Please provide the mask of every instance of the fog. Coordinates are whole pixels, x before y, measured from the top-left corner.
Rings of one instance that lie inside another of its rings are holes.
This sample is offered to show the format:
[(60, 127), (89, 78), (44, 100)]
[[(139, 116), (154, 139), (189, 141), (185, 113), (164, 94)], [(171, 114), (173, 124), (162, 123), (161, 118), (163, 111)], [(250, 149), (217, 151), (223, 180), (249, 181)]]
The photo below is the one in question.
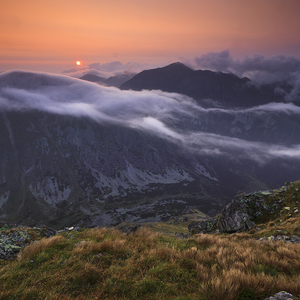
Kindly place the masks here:
[(276, 90), (280, 93), (283, 93), (287, 101), (300, 101), (300, 59), (293, 57), (288, 57), (283, 55), (279, 55), (267, 58), (261, 55), (256, 55), (252, 57), (246, 57), (242, 60), (234, 59), (228, 49), (220, 52), (211, 52), (195, 58), (194, 63), (195, 61), (194, 67), (202, 69), (208, 69), (214, 71), (219, 71), (227, 73), (233, 73), (240, 77), (247, 77), (251, 79), (253, 83), (258, 85), (275, 83), (284, 81), (292, 86), (291, 92), (287, 93), (282, 90)]
[(119, 61), (115, 61), (111, 62), (102, 64), (98, 62), (92, 63), (88, 65), (81, 67), (63, 71), (62, 73), (74, 77), (79, 78), (87, 74), (93, 74), (105, 78), (110, 78), (108, 77), (124, 74), (124, 73), (135, 74), (147, 69), (150, 69), (162, 66), (158, 64), (142, 64), (135, 62), (129, 62), (125, 64)]
[(241, 157), (250, 159), (260, 164), (279, 158), (287, 158), (300, 159), (300, 145), (295, 145), (288, 147), (282, 145), (264, 143), (257, 141), (250, 141), (199, 130), (191, 130), (188, 126), (193, 119), (203, 120), (208, 116), (218, 119), (228, 116), (266, 116), (266, 118), (271, 114), (280, 114), (281, 118), (300, 117), (300, 108), (292, 103), (271, 103), (251, 108), (241, 109), (203, 108), (192, 99), (185, 96), (173, 93), (167, 93), (160, 91), (122, 91), (116, 88), (101, 86), (65, 76), (52, 75), (43, 73), (28, 73), (19, 71), (0, 74), (0, 111), (26, 111), (37, 110), (62, 115), (69, 115), (77, 117), (88, 117), (99, 123), (109, 123), (146, 132), (182, 146), (184, 151), (192, 151), (198, 154), (214, 156), (230, 156), (235, 159)]
[[(183, 58), (179, 58), (179, 61), (194, 69), (210, 70), (218, 72), (232, 73), (240, 77), (248, 77), (255, 85), (260, 86), (266, 84), (272, 84), (280, 82), (288, 84), (291, 88), (288, 92), (280, 87), (274, 87), (275, 92), (281, 94), (287, 102), (293, 102), (300, 101), (300, 59), (290, 56), (279, 55), (271, 57), (265, 57), (261, 55), (254, 55), (252, 58), (247, 56), (243, 59), (234, 59), (228, 49), (220, 52), (210, 52), (190, 60)], [(133, 62), (123, 63), (119, 61), (114, 61), (107, 63), (102, 63), (97, 62), (81, 67), (63, 71), (63, 73), (75, 78), (79, 78), (87, 74), (93, 74), (101, 77), (106, 78), (127, 73), (130, 74), (135, 74), (145, 70), (156, 68), (165, 66), (162, 64), (144, 64)]]

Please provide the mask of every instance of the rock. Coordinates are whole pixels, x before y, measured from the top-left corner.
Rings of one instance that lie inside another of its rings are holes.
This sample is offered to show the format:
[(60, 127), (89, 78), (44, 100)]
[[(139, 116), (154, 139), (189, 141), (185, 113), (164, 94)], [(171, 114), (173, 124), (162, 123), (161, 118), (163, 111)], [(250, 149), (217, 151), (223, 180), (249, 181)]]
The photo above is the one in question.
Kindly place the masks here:
[[(72, 231), (78, 231), (82, 228), (78, 226), (75, 227), (73, 226), (71, 227), (64, 227), (64, 229), (60, 230), (57, 231), (57, 233), (67, 232)], [(89, 226), (86, 228), (93, 228), (96, 226)]]
[(293, 242), (300, 243), (300, 237), (299, 237), (295, 235), (294, 234), (291, 238), (291, 239)]
[[(256, 221), (259, 222), (266, 216), (270, 216), (280, 209), (283, 209), (284, 205), (280, 198), (276, 202), (272, 197), (272, 201), (268, 201), (274, 194), (276, 192), (266, 191), (249, 194), (243, 194), (238, 196), (222, 210), (220, 214), (209, 220), (205, 221), (197, 221), (190, 223), (188, 227), (190, 232), (193, 234), (200, 233), (214, 233), (218, 232), (223, 233), (230, 233), (247, 231), (254, 227)], [(290, 207), (285, 207), (286, 211), (290, 209)]]
[(214, 217), (219, 213), (221, 212), (215, 209), (211, 209), (205, 214), (210, 217)]
[(284, 291), (277, 293), (273, 296), (263, 299), (266, 300), (292, 300), (297, 298), (295, 297), (291, 294)]
[(38, 240), (44, 237), (49, 237), (56, 234), (56, 232), (54, 229), (47, 227), (36, 227), (30, 228), (32, 227), (19, 226), (15, 224), (1, 222), (0, 227), (0, 259), (10, 259), (15, 257), (19, 251), (23, 249), (27, 245), (36, 240)]
[(230, 233), (249, 230), (255, 225), (247, 211), (247, 207), (245, 203), (241, 203), (240, 201), (235, 199), (223, 209), (221, 213), (212, 219), (200, 222), (194, 222), (188, 225), (190, 233), (206, 233), (221, 232), (221, 233), (225, 232)]
[(193, 214), (194, 212), (195, 206), (186, 206), (182, 213), (183, 214)]
[(191, 236), (192, 235), (188, 234), (180, 232), (181, 233), (175, 232), (175, 236), (179, 238), (185, 239)]
[(282, 241), (286, 243), (300, 243), (300, 237), (294, 235), (290, 238), (289, 236), (281, 235), (277, 235), (276, 237), (272, 236), (268, 237), (259, 237), (254, 239), (260, 241), (271, 241), (273, 242), (278, 241)]
[(283, 235), (277, 235), (276, 240), (281, 240), (286, 241), (291, 239), (287, 236)]

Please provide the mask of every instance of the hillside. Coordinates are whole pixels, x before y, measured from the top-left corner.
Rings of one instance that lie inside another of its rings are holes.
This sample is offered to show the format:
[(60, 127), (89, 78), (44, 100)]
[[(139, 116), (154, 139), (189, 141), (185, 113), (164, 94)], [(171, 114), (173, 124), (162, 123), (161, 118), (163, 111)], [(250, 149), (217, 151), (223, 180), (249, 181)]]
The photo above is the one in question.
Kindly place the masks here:
[[(272, 299), (281, 299), (280, 295), (286, 299), (299, 299), (292, 296), (300, 296), (300, 221), (298, 209), (300, 209), (299, 196), (300, 180), (277, 190), (255, 194), (273, 198), (281, 203), (284, 208), (278, 207), (273, 212), (256, 210), (261, 213), (250, 231), (231, 233), (198, 234), (183, 238), (177, 237), (179, 233), (186, 233), (191, 220), (191, 213), (165, 223), (147, 223), (131, 232), (122, 232), (114, 228), (97, 228), (89, 229), (67, 228), (54, 236), (28, 245), (12, 260), (0, 260), (0, 299), (204, 299), (226, 299), (230, 300), (247, 299), (265, 299), (277, 293)], [(1, 236), (8, 236), (19, 229), (0, 229)], [(193, 211), (193, 218), (203, 217), (202, 212)]]
[(137, 222), (164, 221), (179, 215), (192, 206), (206, 214), (218, 213), (236, 194), (272, 189), (286, 181), (296, 181), (300, 176), (299, 144), (300, 138), (299, 108), (291, 103), (270, 103), (245, 109), (231, 108), (206, 108), (186, 96), (158, 91), (124, 91), (64, 76), (16, 71), (0, 74), (0, 219), (32, 226), (43, 224), (59, 229), (70, 224), (82, 226), (112, 226), (127, 221)]

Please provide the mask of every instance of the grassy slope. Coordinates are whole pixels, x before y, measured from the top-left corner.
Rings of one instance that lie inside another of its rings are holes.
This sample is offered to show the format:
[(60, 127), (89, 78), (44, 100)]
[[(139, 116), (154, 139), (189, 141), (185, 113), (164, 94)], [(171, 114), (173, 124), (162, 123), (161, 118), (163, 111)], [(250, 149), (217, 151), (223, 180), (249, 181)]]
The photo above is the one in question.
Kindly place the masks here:
[[(263, 299), (283, 290), (300, 297), (300, 244), (285, 243), (282, 241), (256, 240), (261, 237), (268, 237), (272, 235), (283, 234), (288, 236), (300, 234), (300, 216), (291, 209), (278, 215), (274, 220), (267, 218), (265, 222), (256, 226), (248, 232), (232, 234), (213, 234), (195, 235), (187, 239), (176, 238), (172, 233), (177, 232), (187, 232), (187, 223), (168, 224), (164, 223), (150, 224), (138, 229), (134, 234), (126, 234), (114, 229), (103, 228), (83, 229), (79, 232), (65, 232), (48, 239), (43, 239), (26, 247), (15, 260), (0, 261), (0, 299), (178, 299)], [(292, 196), (299, 183), (292, 183), (291, 193), (286, 192), (284, 196), (291, 208), (297, 205), (298, 198)]]

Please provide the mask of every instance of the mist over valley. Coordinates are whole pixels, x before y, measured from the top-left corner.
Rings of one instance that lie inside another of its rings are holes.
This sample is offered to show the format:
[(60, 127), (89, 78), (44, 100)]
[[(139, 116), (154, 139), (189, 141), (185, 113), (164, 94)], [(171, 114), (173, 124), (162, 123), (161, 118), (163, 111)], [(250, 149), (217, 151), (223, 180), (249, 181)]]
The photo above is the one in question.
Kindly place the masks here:
[[(120, 89), (65, 76), (21, 71), (6, 72), (0, 75), (0, 140), (0, 161), (0, 218), (6, 220), (12, 220), (27, 224), (44, 223), (58, 228), (72, 224), (113, 225), (126, 221), (138, 222), (168, 220), (172, 216), (179, 215), (189, 207), (194, 207), (213, 216), (238, 193), (270, 189), (299, 178), (300, 156), (299, 118), (300, 110), (297, 101), (292, 102), (275, 92), (278, 86), (284, 87), (284, 83), (262, 89), (246, 78), (240, 78), (235, 75), (210, 71), (194, 71), (180, 62), (168, 66), (139, 73), (122, 85)], [(201, 93), (193, 98), (193, 90)], [(295, 88), (290, 86), (286, 93)]]

